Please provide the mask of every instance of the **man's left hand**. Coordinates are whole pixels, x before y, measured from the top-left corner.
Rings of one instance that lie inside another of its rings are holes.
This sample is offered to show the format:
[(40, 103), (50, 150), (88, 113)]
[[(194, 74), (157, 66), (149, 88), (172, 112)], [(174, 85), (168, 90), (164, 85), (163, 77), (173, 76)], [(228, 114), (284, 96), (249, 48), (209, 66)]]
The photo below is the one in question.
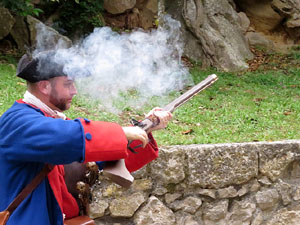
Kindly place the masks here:
[(166, 128), (168, 123), (172, 118), (172, 113), (168, 111), (163, 111), (162, 108), (155, 107), (155, 108), (150, 111), (146, 116), (146, 118), (150, 118), (148, 119), (153, 120), (155, 118), (159, 120), (159, 124), (154, 127), (150, 128), (149, 131), (150, 132), (161, 129)]

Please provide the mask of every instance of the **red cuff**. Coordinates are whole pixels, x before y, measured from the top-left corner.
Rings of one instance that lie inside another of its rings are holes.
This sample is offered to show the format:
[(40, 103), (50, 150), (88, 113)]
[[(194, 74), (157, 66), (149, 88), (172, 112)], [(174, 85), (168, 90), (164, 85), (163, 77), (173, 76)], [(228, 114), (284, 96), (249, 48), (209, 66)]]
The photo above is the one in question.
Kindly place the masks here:
[[(158, 149), (157, 144), (151, 133), (148, 134), (149, 139), (149, 143), (147, 144), (145, 148), (140, 147), (134, 150), (137, 152), (136, 154), (128, 150), (128, 156), (125, 160), (126, 167), (130, 173), (137, 170), (141, 168), (150, 162), (158, 157)], [(142, 143), (139, 141), (133, 141), (130, 146), (133, 148)]]
[(127, 149), (127, 140), (125, 135), (121, 126), (116, 123), (105, 122), (99, 121), (91, 121), (87, 119), (80, 119), (84, 130), (85, 146), (85, 155), (84, 162), (97, 161), (106, 161), (117, 160), (122, 158), (126, 158), (128, 156)]

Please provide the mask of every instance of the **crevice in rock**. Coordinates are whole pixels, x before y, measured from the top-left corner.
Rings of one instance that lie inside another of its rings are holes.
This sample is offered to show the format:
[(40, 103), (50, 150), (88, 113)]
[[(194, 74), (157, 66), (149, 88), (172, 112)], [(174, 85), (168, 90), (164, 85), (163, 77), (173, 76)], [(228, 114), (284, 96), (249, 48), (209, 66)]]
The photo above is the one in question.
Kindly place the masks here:
[[(29, 28), (29, 24), (28, 23), (27, 18), (24, 18), (24, 20), (28, 34), (28, 40), (29, 46), (33, 46), (34, 42), (33, 44), (32, 42), (31, 39), (32, 41), (31, 33)], [(30, 50), (29, 48), (28, 50)]]
[(261, 164), (260, 159), (260, 153), (261, 152), (257, 151), (257, 156), (258, 164), (257, 177), (257, 178), (261, 175), (260, 170), (260, 162)]

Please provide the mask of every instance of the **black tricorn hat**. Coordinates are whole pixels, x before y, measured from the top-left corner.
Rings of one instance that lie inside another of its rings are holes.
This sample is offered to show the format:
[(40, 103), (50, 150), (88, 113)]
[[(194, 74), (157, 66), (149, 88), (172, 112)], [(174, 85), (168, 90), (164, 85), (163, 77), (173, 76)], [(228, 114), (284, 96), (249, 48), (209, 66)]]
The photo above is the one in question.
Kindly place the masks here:
[(30, 82), (33, 83), (44, 80), (48, 80), (55, 77), (60, 76), (67, 76), (63, 71), (63, 65), (55, 61), (55, 51), (47, 51), (39, 53), (36, 57), (31, 58), (28, 54), (23, 55), (18, 64), (17, 69), (17, 76)]

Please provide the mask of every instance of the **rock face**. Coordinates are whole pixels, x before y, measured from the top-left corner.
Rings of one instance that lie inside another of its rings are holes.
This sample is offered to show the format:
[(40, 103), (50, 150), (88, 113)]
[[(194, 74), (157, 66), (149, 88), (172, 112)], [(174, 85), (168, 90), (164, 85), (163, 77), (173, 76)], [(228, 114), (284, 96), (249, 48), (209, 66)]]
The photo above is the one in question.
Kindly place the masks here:
[[(244, 70), (248, 68), (247, 60), (254, 58), (249, 48), (259, 46), (269, 50), (285, 50), (289, 47), (300, 44), (300, 0), (229, 0), (225, 1), (211, 0), (104, 0), (104, 7), (105, 11), (103, 14), (106, 25), (112, 27), (117, 30), (133, 30), (141, 28), (146, 31), (155, 29), (163, 23), (162, 15), (169, 14), (181, 23), (182, 38), (184, 43), (184, 55), (200, 64), (204, 67), (208, 67), (212, 66), (225, 71), (235, 71)], [(43, 42), (51, 43), (64, 42), (67, 47), (70, 42), (66, 37), (62, 36), (50, 27), (44, 28), (35, 26), (40, 23), (31, 17), (24, 18), (18, 17), (13, 17), (6, 8), (0, 8), (0, 40), (5, 38), (6, 44), (12, 37), (13, 41), (9, 45), (16, 45), (21, 51), (25, 51), (26, 47), (33, 47), (40, 44), (35, 39), (38, 28), (38, 33), (46, 31), (53, 33), (50, 39), (43, 38)]]
[(173, 146), (161, 149), (159, 158), (148, 165), (140, 171), (134, 173), (135, 180), (132, 186), (127, 190), (111, 182), (99, 174), (99, 182), (93, 186), (93, 199), (89, 212), (91, 217), (95, 218), (96, 224), (145, 225), (155, 224), (160, 225), (247, 225), (300, 224), (300, 140), (292, 140), (290, 141), (243, 143), (208, 145)]
[[(176, 18), (181, 20), (182, 24), (186, 24), (186, 28), (182, 28), (185, 35), (185, 40), (189, 39), (193, 39), (195, 40), (184, 41), (186, 45), (186, 55), (197, 60), (202, 61), (203, 66), (214, 66), (226, 70), (242, 70), (247, 68), (246, 60), (252, 58), (253, 56), (245, 39), (241, 25), (240, 17), (228, 1), (224, 1), (206, 0), (202, 1), (198, 0), (177, 0), (176, 4), (170, 3), (174, 1), (166, 1), (166, 11)], [(199, 54), (195, 53), (195, 49), (200, 50), (201, 48), (199, 60)], [(186, 29), (188, 29), (191, 34), (187, 34)], [(187, 45), (191, 43), (191, 47)]]
[(31, 16), (24, 17), (18, 16), (13, 17), (7, 9), (0, 7), (0, 40), (5, 39), (8, 35), (12, 38), (6, 41), (13, 42), (11, 45), (15, 44), (18, 46), (15, 46), (20, 52), (25, 53), (27, 49), (36, 49), (40, 51), (49, 49), (53, 49), (57, 47), (67, 47), (71, 46), (72, 42), (69, 38), (60, 34), (55, 30), (51, 27), (47, 26), (37, 19)]
[(72, 41), (68, 38), (67, 37), (60, 34), (55, 30), (51, 27), (47, 26), (37, 19), (31, 16), (27, 16), (27, 21), (30, 37), (30, 41), (35, 47), (37, 50), (41, 51), (58, 48), (66, 48), (71, 46), (72, 45)]
[(144, 30), (148, 30), (156, 27), (155, 22), (157, 18), (158, 8), (158, 1), (156, 0), (104, 0), (104, 9), (107, 11), (104, 15), (105, 21), (107, 25), (115, 28), (124, 29), (128, 29), (143, 28)]
[(126, 10), (131, 9), (135, 6), (136, 2), (136, 0), (104, 0), (104, 9), (108, 11), (109, 13), (114, 14), (120, 14), (125, 12)]
[(6, 8), (0, 7), (0, 39), (2, 39), (10, 33), (10, 31), (15, 23), (15, 19), (14, 18)]
[(26, 22), (23, 17), (19, 16), (16, 16), (15, 18), (16, 22), (10, 32), (12, 36), (18, 47), (18, 49), (22, 51), (23, 53), (26, 49), (26, 45), (28, 48), (31, 44), (30, 35), (27, 28)]
[[(263, 43), (263, 47), (267, 48), (271, 46), (275, 47), (275, 50), (281, 50), (282, 47), (291, 45), (299, 43), (300, 35), (300, 0), (265, 0), (261, 1), (255, 0), (236, 0), (235, 2), (239, 9), (245, 13), (251, 22), (251, 27), (252, 31), (248, 30), (250, 33), (255, 32), (255, 35), (259, 34), (260, 36), (264, 36), (266, 40)], [(261, 43), (253, 42), (249, 44), (257, 45), (261, 45)], [(266, 41), (274, 43), (266, 45)]]

